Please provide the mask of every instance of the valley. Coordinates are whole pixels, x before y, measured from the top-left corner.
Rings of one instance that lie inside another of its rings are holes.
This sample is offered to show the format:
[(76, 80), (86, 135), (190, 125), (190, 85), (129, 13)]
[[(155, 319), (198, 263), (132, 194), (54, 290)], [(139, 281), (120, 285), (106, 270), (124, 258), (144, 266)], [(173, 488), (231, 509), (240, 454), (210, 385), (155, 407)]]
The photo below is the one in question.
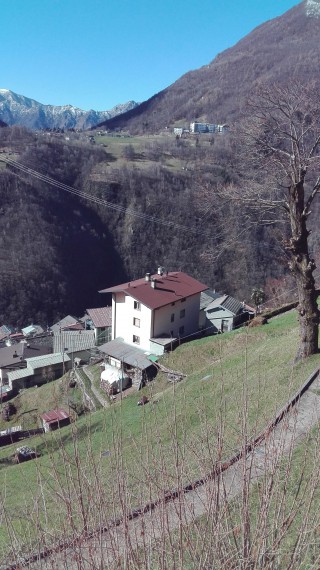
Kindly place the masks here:
[[(54, 370), (48, 360), (25, 371), (21, 363), (6, 378), (15, 383), (10, 410), (1, 402), (0, 431), (21, 426), (21, 444), (30, 445), (32, 461), (20, 461), (16, 442), (0, 446), (0, 570), (103, 570), (310, 570), (320, 567), (319, 462), (319, 334), (320, 198), (320, 113), (318, 99), (320, 0), (304, 0), (276, 19), (267, 21), (201, 68), (190, 71), (139, 105), (133, 101), (102, 113), (42, 104), (11, 91), (0, 89), (0, 323), (15, 330), (38, 324), (46, 331), (55, 322), (61, 342)], [(110, 309), (103, 324), (71, 323), (83, 341), (87, 332), (97, 344), (98, 328), (107, 344), (94, 361), (73, 357), (75, 342), (65, 343), (58, 321), (67, 315), (82, 317), (89, 307)], [(61, 429), (45, 432), (44, 414), (62, 412), (66, 421)], [(238, 310), (227, 318), (224, 293), (233, 297)], [(194, 123), (209, 125), (212, 132), (191, 132)], [(240, 317), (256, 312), (256, 318), (244, 327)], [(123, 391), (124, 373), (131, 388)], [(119, 70), (119, 81), (131, 82)], [(199, 294), (211, 290), (204, 303)], [(98, 73), (108, 73), (103, 63)]]

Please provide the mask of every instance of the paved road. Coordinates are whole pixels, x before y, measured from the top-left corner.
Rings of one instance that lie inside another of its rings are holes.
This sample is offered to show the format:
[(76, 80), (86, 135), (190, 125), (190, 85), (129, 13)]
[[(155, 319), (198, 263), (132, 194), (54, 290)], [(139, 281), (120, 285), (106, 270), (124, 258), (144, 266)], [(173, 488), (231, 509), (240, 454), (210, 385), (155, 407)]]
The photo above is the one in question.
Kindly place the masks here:
[[(149, 549), (151, 543), (162, 535), (191, 522), (201, 515), (212, 512), (218, 483), (211, 481), (167, 504), (161, 504), (154, 510), (104, 533), (62, 553), (57, 553), (45, 560), (24, 567), (36, 570), (80, 570), (103, 570), (120, 555), (125, 553), (128, 548), (135, 549), (139, 546)], [(243, 490), (243, 469), (249, 470), (252, 484), (276, 463), (279, 459), (302, 440), (313, 426), (320, 421), (320, 378), (318, 377), (304, 394), (294, 407), (261, 444), (245, 457), (228, 468), (221, 476), (220, 484), (221, 494), (230, 500)], [(82, 561), (80, 565), (78, 555)]]

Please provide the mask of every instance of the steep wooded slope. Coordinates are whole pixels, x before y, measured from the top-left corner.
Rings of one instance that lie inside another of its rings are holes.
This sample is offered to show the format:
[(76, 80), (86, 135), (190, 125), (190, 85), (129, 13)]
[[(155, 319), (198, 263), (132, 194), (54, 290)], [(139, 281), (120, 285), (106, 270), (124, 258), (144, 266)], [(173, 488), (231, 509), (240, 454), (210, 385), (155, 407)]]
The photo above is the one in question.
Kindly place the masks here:
[(253, 88), (262, 82), (286, 82), (293, 77), (302, 81), (308, 81), (318, 77), (320, 56), (319, 36), (320, 28), (320, 18), (306, 15), (306, 3), (302, 2), (281, 16), (265, 23), (258, 27), (234, 46), (218, 55), (210, 64), (186, 74), (173, 84), (136, 108), (120, 116), (103, 123), (107, 129), (119, 128), (128, 130), (132, 133), (144, 132), (158, 132), (165, 127), (180, 121), (188, 122), (197, 119), (217, 123), (231, 123), (237, 120), (244, 103)]

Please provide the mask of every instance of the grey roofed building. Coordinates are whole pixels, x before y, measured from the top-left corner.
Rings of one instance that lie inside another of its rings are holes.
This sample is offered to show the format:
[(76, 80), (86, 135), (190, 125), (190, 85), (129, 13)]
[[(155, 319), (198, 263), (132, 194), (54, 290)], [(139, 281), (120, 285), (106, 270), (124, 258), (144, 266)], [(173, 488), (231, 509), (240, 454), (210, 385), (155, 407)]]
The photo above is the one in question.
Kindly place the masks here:
[(70, 315), (68, 315), (50, 327), (50, 329), (53, 333), (57, 333), (61, 330), (67, 329), (71, 327), (72, 328), (76, 327), (83, 328), (83, 326), (80, 320)]
[(8, 371), (18, 369), (25, 368), (27, 364), (26, 360), (35, 356), (47, 355), (52, 353), (52, 350), (50, 346), (34, 344), (30, 344), (25, 341), (18, 343), (0, 348), (0, 379), (2, 382), (6, 379)]
[(203, 291), (200, 296), (200, 310), (201, 310), (207, 307), (210, 303), (218, 298), (219, 298), (223, 295), (221, 293), (210, 290), (206, 290), (208, 291)]
[(143, 350), (125, 343), (122, 338), (117, 338), (113, 340), (100, 346), (99, 350), (110, 357), (130, 366), (142, 370), (146, 369), (152, 365), (152, 361), (149, 359), (147, 354)]
[(199, 325), (202, 330), (206, 330), (208, 334), (230, 331), (236, 326), (249, 319), (249, 315), (242, 302), (241, 302), (229, 295), (207, 291), (201, 294), (200, 311)]
[(243, 303), (237, 300), (231, 296), (229, 295), (224, 295), (212, 300), (206, 308), (209, 310), (216, 307), (220, 306), (223, 307), (235, 315), (239, 314), (239, 312), (241, 312), (243, 308)]
[(66, 354), (57, 353), (51, 354), (43, 355), (27, 359), (27, 367), (23, 369), (18, 369), (8, 372), (8, 377), (9, 385), (14, 392), (36, 385), (42, 384), (50, 380), (52, 380), (61, 376), (71, 367), (71, 358)]
[(42, 334), (44, 333), (44, 329), (39, 325), (33, 325), (33, 324), (21, 329), (21, 331), (24, 336), (28, 337), (29, 336), (33, 336), (38, 334)]
[(34, 372), (32, 368), (25, 367), (27, 368), (13, 370), (8, 372), (8, 378), (10, 386), (12, 382), (12, 380), (33, 376)]
[(89, 331), (83, 330), (78, 331), (63, 331), (54, 333), (54, 339), (53, 348), (54, 352), (58, 352), (62, 353), (65, 352), (69, 354), (72, 353), (76, 353), (89, 350), (95, 347), (95, 335), (94, 331), (90, 330)]

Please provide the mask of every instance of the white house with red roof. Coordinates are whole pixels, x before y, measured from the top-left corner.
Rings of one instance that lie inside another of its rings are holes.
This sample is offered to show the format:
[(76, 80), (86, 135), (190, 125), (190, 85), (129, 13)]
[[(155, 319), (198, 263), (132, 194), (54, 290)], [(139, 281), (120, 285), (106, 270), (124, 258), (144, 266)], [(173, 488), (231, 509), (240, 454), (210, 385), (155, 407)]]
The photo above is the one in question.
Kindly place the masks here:
[(128, 345), (134, 346), (148, 354), (160, 355), (175, 341), (195, 334), (199, 328), (200, 293), (208, 289), (207, 285), (200, 282), (183, 272), (166, 272), (159, 268), (157, 274), (152, 275), (148, 272), (144, 278), (122, 284), (102, 290), (101, 293), (112, 293), (112, 343), (114, 339), (119, 339)]

